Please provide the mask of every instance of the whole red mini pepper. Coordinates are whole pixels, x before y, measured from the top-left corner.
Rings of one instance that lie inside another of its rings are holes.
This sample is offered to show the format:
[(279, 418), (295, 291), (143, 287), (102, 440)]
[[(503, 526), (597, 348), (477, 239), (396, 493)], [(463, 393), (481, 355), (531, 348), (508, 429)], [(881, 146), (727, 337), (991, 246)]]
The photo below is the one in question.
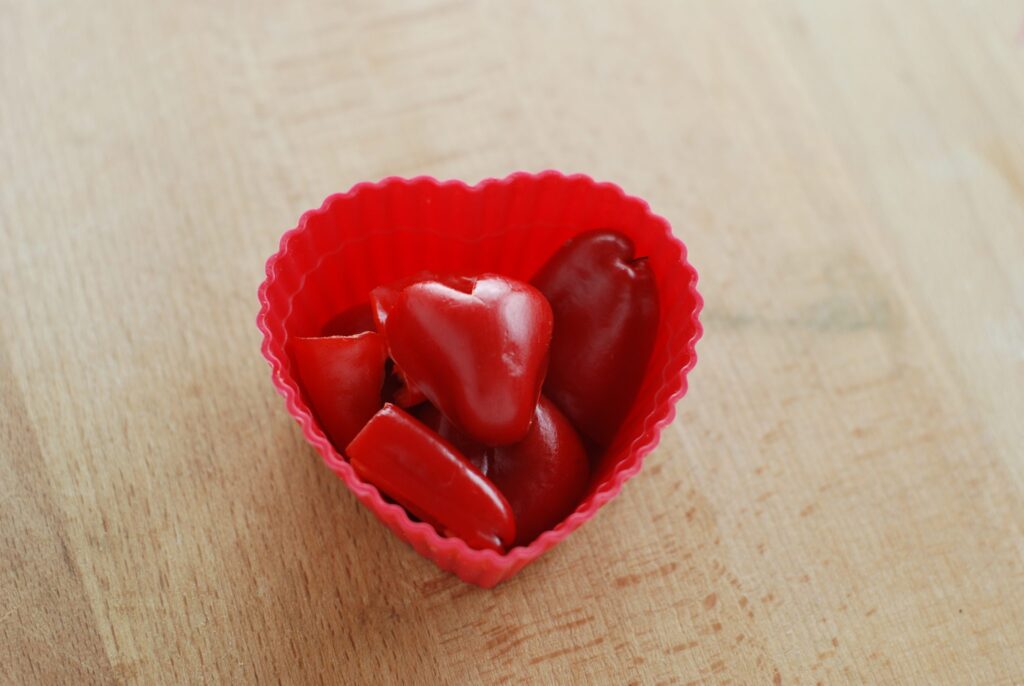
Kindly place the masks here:
[(514, 545), (527, 545), (540, 534), (559, 523), (578, 506), (588, 486), (590, 473), (589, 462), (584, 448), (574, 428), (552, 402), (541, 395), (529, 432), (522, 441), (508, 446), (490, 447), (477, 443), (460, 431), (433, 406), (425, 404), (416, 409), (416, 416), (459, 449), (466, 458), (485, 474), (506, 498), (515, 517), (517, 533)]
[(645, 373), (657, 331), (659, 316), (658, 293), (654, 276), (645, 257), (634, 257), (634, 244), (627, 236), (613, 230), (594, 230), (579, 235), (569, 240), (544, 264), (531, 281), (546, 297), (554, 313), (554, 329), (550, 352), (550, 364), (543, 390), (584, 435), (600, 446), (608, 446), (631, 408)]
[(499, 490), (450, 443), (396, 406), (387, 403), (365, 426), (348, 445), (345, 452), (358, 475), (404, 507), (415, 516), (443, 531), (460, 538), (473, 548), (486, 548), (501, 551), (514, 541), (516, 526), (510, 506)]
[(307, 338), (294, 338), (291, 344), (291, 351), (299, 382), (308, 403), (327, 436), (338, 449), (342, 449), (382, 405), (381, 394), (387, 356), (383, 338), (375, 332), (366, 332), (357, 335)]
[(392, 359), (409, 386), (425, 395), (448, 419), (477, 441), (489, 445), (507, 445), (521, 440), (529, 429), (544, 377), (552, 328), (552, 310), (541, 293), (529, 284), (497, 275), (487, 274), (475, 277), (451, 277), (419, 281), (406, 286), (396, 294), (375, 292), (371, 298)]

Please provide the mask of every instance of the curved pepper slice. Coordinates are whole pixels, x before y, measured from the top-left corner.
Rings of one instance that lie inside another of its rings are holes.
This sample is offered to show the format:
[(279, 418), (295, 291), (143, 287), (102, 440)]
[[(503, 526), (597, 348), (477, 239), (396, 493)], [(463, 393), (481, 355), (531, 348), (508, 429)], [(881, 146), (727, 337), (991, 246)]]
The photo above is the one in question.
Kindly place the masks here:
[(328, 437), (339, 451), (347, 444), (382, 405), (381, 393), (387, 356), (383, 338), (375, 332), (368, 332), (352, 336), (295, 338), (290, 345), (298, 379), (310, 406)]
[(429, 404), (417, 409), (417, 415), (422, 422), (458, 448), (464, 456), (488, 477), (507, 499), (515, 518), (517, 533), (514, 545), (527, 545), (540, 534), (558, 524), (578, 506), (586, 491), (590, 475), (589, 461), (581, 441), (568, 419), (545, 397), (541, 396), (529, 431), (523, 440), (512, 445), (492, 448), (475, 442), (456, 428), (435, 408)]
[(495, 275), (483, 275), (471, 278), (458, 278), (444, 282), (431, 280), (414, 283), (402, 289), (388, 309), (382, 327), (392, 359), (410, 386), (422, 392), (443, 414), (474, 439), (489, 445), (507, 445), (521, 440), (529, 429), (547, 366), (547, 355), (552, 329), (552, 310), (538, 289), (522, 282)]
[(452, 445), (396, 406), (387, 403), (365, 426), (348, 445), (345, 452), (358, 475), (422, 520), (465, 541), (470, 547), (502, 550), (515, 540), (515, 523), (509, 504), (496, 487)]
[(633, 404), (648, 363), (658, 326), (659, 312), (657, 284), (646, 258), (634, 258), (634, 245), (627, 236), (613, 230), (596, 230), (581, 234), (567, 241), (541, 268), (531, 281), (547, 298), (555, 315), (550, 366), (543, 390), (584, 435), (601, 446), (608, 446)]

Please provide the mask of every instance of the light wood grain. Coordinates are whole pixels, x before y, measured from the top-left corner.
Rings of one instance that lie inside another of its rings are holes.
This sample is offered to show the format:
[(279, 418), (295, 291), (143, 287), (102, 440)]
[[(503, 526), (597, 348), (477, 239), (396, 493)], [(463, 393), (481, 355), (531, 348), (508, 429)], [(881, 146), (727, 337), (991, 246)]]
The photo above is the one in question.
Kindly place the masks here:
[[(1011, 1), (558, 3), (319, 3), (83, 2), (0, 4), (0, 680), (4, 683), (257, 683), (1024, 684), (1024, 8)], [(468, 587), (419, 558), (364, 512), (305, 444), (271, 386), (254, 322), (264, 261), (302, 211), (360, 180), (425, 173), (471, 180), (549, 166), (615, 180), (672, 221), (701, 273), (706, 330), (690, 392), (646, 468), (613, 503), (560, 547), (493, 592)]]

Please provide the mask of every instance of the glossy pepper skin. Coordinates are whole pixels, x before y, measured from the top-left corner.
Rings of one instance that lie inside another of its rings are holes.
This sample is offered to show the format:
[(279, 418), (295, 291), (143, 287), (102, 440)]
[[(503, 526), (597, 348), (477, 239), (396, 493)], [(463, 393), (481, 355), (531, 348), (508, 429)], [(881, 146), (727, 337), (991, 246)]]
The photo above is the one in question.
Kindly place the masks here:
[(584, 435), (599, 446), (605, 447), (611, 442), (632, 406), (646, 370), (658, 327), (659, 313), (657, 284), (646, 258), (635, 258), (633, 242), (626, 235), (610, 230), (596, 230), (581, 234), (569, 240), (544, 264), (531, 281), (547, 298), (554, 313), (554, 330), (550, 354), (550, 366), (543, 390)]
[(453, 446), (397, 406), (386, 404), (365, 426), (348, 445), (345, 452), (357, 474), (420, 519), (445, 532), (460, 538), (473, 548), (501, 551), (514, 542), (516, 528), (512, 510), (500, 491)]
[(507, 445), (521, 440), (529, 429), (546, 371), (553, 323), (551, 308), (541, 293), (529, 284), (497, 275), (418, 281), (401, 289), (387, 309), (382, 328), (392, 358), (410, 387), (417, 389), (451, 421), (474, 440), (489, 445)]
[(484, 474), (488, 477), (506, 498), (514, 514), (517, 531), (514, 545), (527, 545), (539, 535), (558, 524), (578, 506), (587, 490), (590, 476), (590, 467), (586, 452), (573, 426), (551, 401), (541, 395), (529, 432), (523, 440), (515, 444), (493, 448), (477, 443), (461, 432), (435, 408), (427, 403), (416, 410), (424, 424), (452, 443)]
[(290, 347), (299, 382), (309, 405), (329, 439), (340, 451), (382, 406), (381, 394), (387, 354), (383, 338), (375, 332), (367, 332), (352, 336), (295, 338)]

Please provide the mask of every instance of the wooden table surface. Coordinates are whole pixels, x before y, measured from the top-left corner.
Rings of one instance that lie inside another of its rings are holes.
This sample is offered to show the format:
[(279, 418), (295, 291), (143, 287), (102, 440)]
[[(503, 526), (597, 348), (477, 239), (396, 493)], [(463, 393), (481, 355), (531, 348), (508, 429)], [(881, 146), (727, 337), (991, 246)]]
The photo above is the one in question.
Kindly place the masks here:
[[(164, 683), (1024, 684), (1024, 6), (995, 1), (413, 3), (23, 2), (0, 7), (0, 683)], [(706, 330), (689, 393), (645, 469), (614, 502), (562, 545), (493, 592), (467, 586), (417, 556), (366, 513), (306, 444), (272, 387), (254, 321), (264, 261), (303, 211), (360, 180), (424, 173), (469, 180), (554, 167), (616, 181), (670, 219), (701, 274)]]

